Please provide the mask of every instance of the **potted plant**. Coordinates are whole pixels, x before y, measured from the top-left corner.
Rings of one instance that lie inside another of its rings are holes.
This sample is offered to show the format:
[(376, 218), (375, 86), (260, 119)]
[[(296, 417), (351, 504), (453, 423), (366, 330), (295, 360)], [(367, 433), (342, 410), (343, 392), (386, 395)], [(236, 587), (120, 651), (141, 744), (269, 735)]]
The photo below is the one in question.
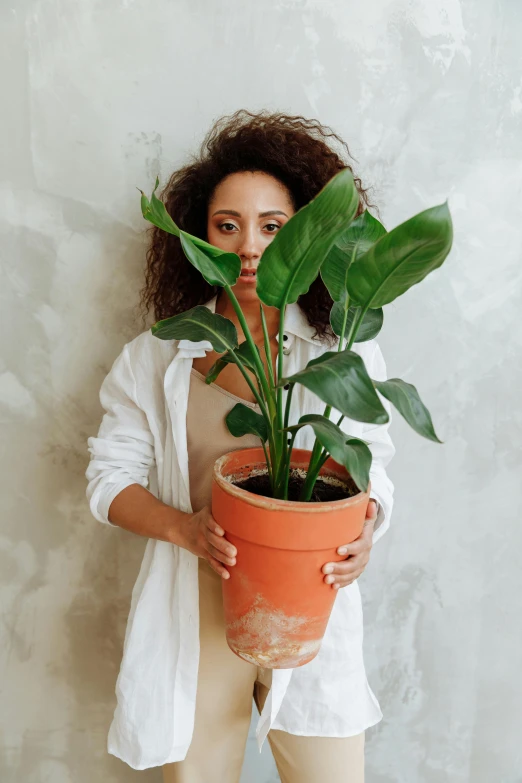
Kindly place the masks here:
[[(267, 372), (232, 288), (241, 272), (240, 258), (178, 228), (155, 193), (159, 179), (149, 200), (141, 190), (142, 215), (156, 226), (179, 237), (184, 253), (209, 284), (225, 288), (246, 338), (240, 345), (233, 322), (201, 305), (156, 323), (150, 330), (159, 339), (207, 340), (220, 357), (206, 375), (206, 383), (214, 382), (227, 363), (236, 363), (260, 407), (260, 414), (239, 402), (225, 418), (229, 431), (238, 437), (251, 432), (260, 438), (260, 448), (236, 450), (215, 461), (211, 511), (239, 553), (231, 578), (222, 582), (228, 645), (241, 657), (264, 667), (285, 668), (303, 665), (317, 655), (336, 594), (322, 581), (321, 566), (327, 560), (341, 560), (335, 548), (360, 536), (370, 492), (371, 450), (363, 440), (349, 436), (339, 427), (343, 418), (380, 425), (390, 420), (378, 394), (389, 400), (417, 433), (439, 443), (430, 415), (414, 386), (396, 377), (382, 382), (370, 379), (361, 356), (352, 349), (353, 343), (373, 339), (383, 326), (383, 306), (393, 301), (443, 263), (452, 245), (452, 224), (447, 202), (425, 210), (389, 231), (367, 211), (355, 218), (360, 199), (349, 167), (336, 174), (309, 203), (297, 211), (277, 233), (263, 253), (257, 271), (257, 294), (261, 302), (281, 310), (277, 366), (274, 374), (264, 313), (260, 304)], [(285, 307), (308, 290), (319, 273), (334, 301), (329, 320), (338, 339), (336, 350), (326, 351), (290, 377), (283, 377), (283, 340)], [(294, 385), (303, 384), (325, 403), (324, 413), (304, 415), (295, 423), (290, 412)], [(312, 450), (294, 449), (294, 440), (300, 427), (312, 426), (316, 439)], [(329, 419), (333, 408), (341, 414), (336, 422)]]

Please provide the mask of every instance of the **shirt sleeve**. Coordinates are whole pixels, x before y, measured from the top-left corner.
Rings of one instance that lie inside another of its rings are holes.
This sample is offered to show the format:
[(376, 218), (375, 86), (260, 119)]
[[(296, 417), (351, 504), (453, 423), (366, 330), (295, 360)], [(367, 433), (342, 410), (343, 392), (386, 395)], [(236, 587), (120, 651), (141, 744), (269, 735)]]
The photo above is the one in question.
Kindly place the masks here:
[(138, 403), (136, 385), (129, 358), (128, 348), (126, 344), (121, 353), (115, 360), (108, 374), (103, 381), (99, 395), (101, 404), (105, 412), (96, 437), (89, 437), (87, 443), (91, 458), (85, 474), (88, 481), (86, 492), (91, 512), (98, 521), (114, 526), (108, 519), (109, 505), (121, 491), (132, 484), (137, 483), (144, 487), (148, 487), (150, 470), (155, 464), (154, 438), (149, 426), (147, 416)]
[[(359, 437), (366, 442), (372, 453), (372, 463), (370, 471), (370, 479), (371, 483), (370, 498), (376, 500), (378, 505), (378, 511), (373, 533), (373, 543), (380, 539), (389, 527), (393, 508), (393, 498), (394, 486), (386, 471), (386, 467), (396, 452), (389, 433), (389, 427), (392, 421), (391, 406), (390, 402), (377, 392), (381, 401), (389, 416), (389, 421), (385, 424), (378, 425), (369, 423), (362, 423), (362, 432)], [(366, 369), (370, 377), (374, 380), (387, 380), (387, 374), (385, 362), (379, 344), (374, 339), (373, 349), (365, 362)], [(349, 419), (344, 419), (340, 426), (345, 432), (350, 433), (351, 424)]]

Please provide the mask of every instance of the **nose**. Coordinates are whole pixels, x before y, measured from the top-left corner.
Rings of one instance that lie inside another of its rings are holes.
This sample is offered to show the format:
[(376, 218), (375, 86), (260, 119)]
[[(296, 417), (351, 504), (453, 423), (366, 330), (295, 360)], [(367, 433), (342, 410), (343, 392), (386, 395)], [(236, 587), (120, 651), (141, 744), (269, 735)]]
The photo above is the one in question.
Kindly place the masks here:
[(257, 226), (247, 226), (241, 234), (238, 233), (238, 245), (235, 252), (243, 259), (253, 261), (258, 260), (261, 256), (264, 248), (259, 234)]

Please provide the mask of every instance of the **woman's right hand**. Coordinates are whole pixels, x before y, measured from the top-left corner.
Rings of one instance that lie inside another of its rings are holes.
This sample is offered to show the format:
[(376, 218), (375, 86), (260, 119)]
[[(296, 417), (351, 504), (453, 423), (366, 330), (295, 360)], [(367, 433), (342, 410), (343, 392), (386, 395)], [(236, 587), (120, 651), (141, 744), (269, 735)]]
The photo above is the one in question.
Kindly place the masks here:
[(181, 525), (179, 545), (185, 548), (198, 556), (207, 560), (214, 571), (227, 580), (230, 576), (229, 571), (222, 564), (232, 566), (236, 564), (237, 549), (224, 538), (225, 533), (213, 517), (209, 506), (204, 506), (201, 510), (195, 513), (186, 515), (183, 519)]

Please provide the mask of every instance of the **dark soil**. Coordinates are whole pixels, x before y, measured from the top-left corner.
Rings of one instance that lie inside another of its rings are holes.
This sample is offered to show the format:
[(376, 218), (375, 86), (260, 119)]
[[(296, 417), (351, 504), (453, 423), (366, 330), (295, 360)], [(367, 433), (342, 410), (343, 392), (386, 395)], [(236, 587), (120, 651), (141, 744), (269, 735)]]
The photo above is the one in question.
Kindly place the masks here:
[[(321, 502), (345, 499), (360, 493), (358, 487), (350, 478), (343, 483), (337, 483), (333, 484), (323, 480), (322, 477), (318, 477), (314, 486), (310, 502)], [(240, 488), (261, 496), (272, 497), (268, 474), (252, 476), (233, 483)], [(302, 473), (291, 469), (289, 478), (288, 493), (288, 500), (298, 501), (300, 492), (305, 479)]]

